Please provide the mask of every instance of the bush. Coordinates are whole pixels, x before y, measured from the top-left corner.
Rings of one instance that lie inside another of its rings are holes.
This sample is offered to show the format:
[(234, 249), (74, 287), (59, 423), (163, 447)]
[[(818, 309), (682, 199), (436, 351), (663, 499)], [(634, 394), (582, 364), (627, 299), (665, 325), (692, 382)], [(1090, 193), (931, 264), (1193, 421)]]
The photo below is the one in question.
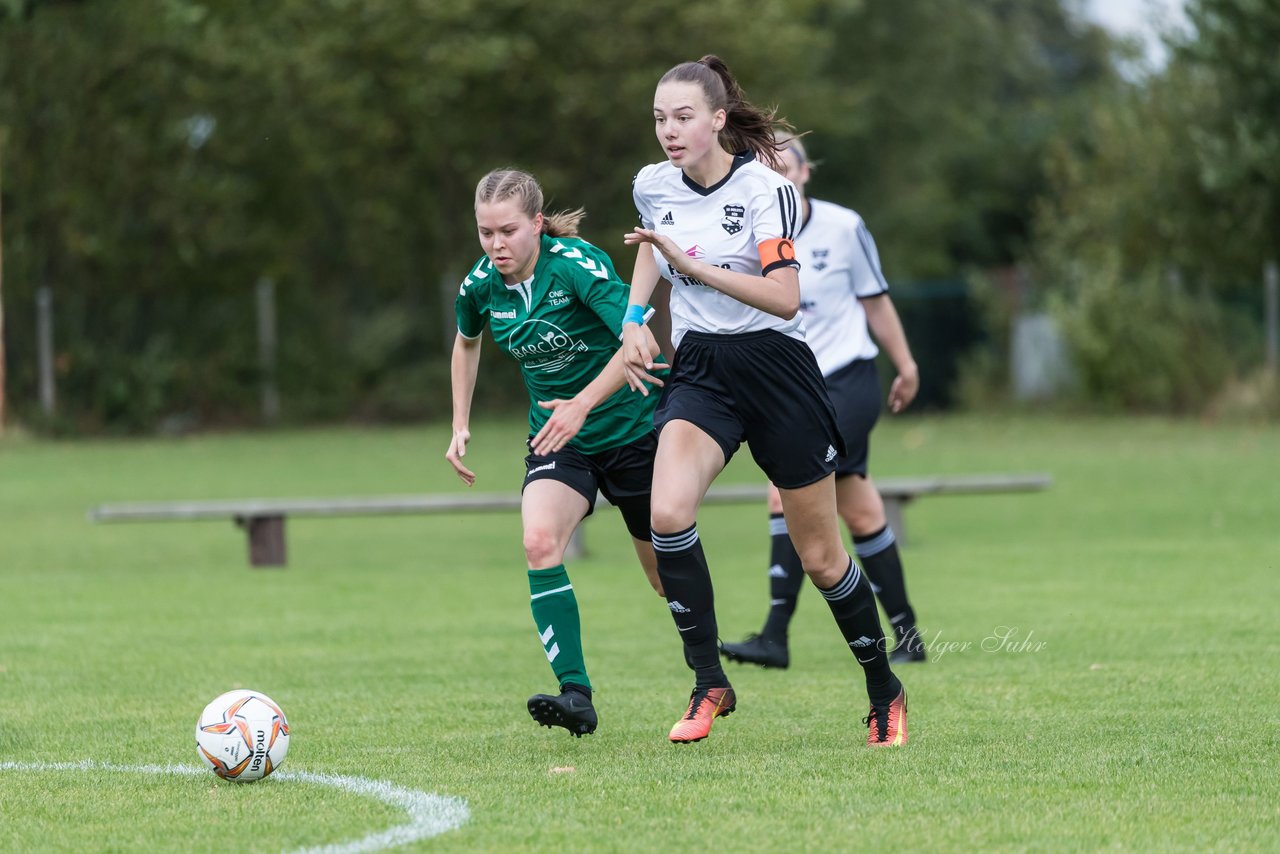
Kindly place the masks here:
[(1205, 296), (1190, 294), (1151, 270), (1130, 279), (1120, 274), (1117, 264), (1081, 276), (1074, 287), (1056, 294), (1050, 302), (1069, 344), (1078, 383), (1074, 391), (1083, 403), (1104, 408), (1181, 413), (1202, 411), (1210, 399), (1225, 385), (1233, 370), (1227, 325), (1218, 304)]

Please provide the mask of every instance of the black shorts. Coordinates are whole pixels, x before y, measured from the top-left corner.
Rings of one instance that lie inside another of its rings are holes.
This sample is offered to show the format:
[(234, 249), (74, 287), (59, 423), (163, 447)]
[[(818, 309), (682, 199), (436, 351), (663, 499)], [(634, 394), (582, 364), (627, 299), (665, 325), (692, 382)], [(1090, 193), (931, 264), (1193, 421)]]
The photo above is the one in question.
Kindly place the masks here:
[(776, 486), (794, 490), (820, 480), (834, 472), (837, 458), (845, 449), (837, 424), (836, 415), (812, 351), (805, 342), (771, 330), (729, 335), (688, 332), (681, 341), (654, 421), (659, 431), (671, 420), (686, 420), (696, 425), (719, 443), (727, 462), (745, 440), (756, 463)]
[(866, 476), (868, 468), (869, 436), (878, 418), (881, 407), (881, 388), (874, 359), (860, 359), (838, 369), (826, 377), (826, 386), (836, 413), (838, 426), (846, 444), (846, 452), (837, 458), (836, 471), (837, 479), (853, 475)]
[(531, 452), (525, 457), (526, 471), (523, 487), (537, 480), (548, 479), (566, 484), (584, 497), (588, 501), (587, 517), (594, 511), (597, 490), (612, 504), (618, 508), (632, 537), (646, 541), (650, 540), (650, 495), (652, 487), (653, 466), (657, 445), (657, 433), (653, 430), (629, 444), (594, 454), (586, 454), (570, 446), (548, 455), (541, 455)]

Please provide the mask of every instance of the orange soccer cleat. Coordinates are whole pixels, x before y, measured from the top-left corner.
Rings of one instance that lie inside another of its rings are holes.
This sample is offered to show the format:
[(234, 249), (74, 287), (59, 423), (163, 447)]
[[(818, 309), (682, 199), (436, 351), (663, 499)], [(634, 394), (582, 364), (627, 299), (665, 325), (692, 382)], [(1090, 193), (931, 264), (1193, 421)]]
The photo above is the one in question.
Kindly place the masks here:
[(685, 714), (672, 728), (669, 735), (670, 741), (674, 743), (689, 743), (703, 740), (708, 736), (715, 718), (719, 716), (726, 716), (736, 709), (736, 695), (731, 687), (720, 688), (696, 689), (692, 692), (688, 708)]
[(869, 714), (863, 721), (869, 728), (867, 743), (873, 747), (900, 746), (905, 744), (908, 738), (907, 721), (907, 702), (905, 689), (902, 689), (894, 700), (887, 706), (882, 707), (872, 706)]

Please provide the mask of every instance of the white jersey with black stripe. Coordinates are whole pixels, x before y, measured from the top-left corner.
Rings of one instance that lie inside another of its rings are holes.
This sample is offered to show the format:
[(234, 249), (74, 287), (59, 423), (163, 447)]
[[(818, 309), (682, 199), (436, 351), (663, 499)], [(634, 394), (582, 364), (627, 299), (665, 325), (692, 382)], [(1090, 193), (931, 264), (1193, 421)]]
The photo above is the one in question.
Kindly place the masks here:
[(875, 242), (860, 215), (854, 211), (825, 201), (809, 199), (809, 212), (795, 240), (796, 256), (800, 260), (801, 312), (804, 319), (806, 339), (814, 353), (822, 373), (826, 376), (855, 360), (874, 358), (879, 351), (869, 334), (865, 313), (858, 300), (887, 293), (888, 285), (883, 275)]
[[(668, 162), (648, 165), (637, 174), (633, 184), (633, 195), (642, 225), (667, 236), (693, 258), (734, 271), (757, 276), (763, 275), (760, 246), (782, 239), (793, 240), (799, 223), (798, 197), (794, 185), (747, 153), (735, 156), (729, 175), (711, 187), (702, 187)], [(733, 334), (773, 329), (803, 341), (803, 324), (800, 314), (787, 321), (745, 304), (689, 276), (680, 275), (654, 247), (653, 252), (661, 275), (672, 282), (670, 309), (672, 321), (672, 343), (677, 346), (687, 330), (717, 334)], [(773, 262), (770, 267), (799, 265), (789, 257)]]

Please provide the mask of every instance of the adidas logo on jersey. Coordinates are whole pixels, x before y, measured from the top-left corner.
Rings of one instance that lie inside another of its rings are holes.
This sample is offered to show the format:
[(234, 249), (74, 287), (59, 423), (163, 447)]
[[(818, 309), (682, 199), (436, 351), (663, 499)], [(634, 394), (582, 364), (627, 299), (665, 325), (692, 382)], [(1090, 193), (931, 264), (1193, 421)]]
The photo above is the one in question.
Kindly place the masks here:
[(660, 225), (674, 225), (674, 220), (672, 212), (668, 211), (665, 215), (660, 221)]
[(833, 446), (829, 445), (825, 459), (826, 462), (830, 462), (835, 459), (837, 455), (837, 451)]

